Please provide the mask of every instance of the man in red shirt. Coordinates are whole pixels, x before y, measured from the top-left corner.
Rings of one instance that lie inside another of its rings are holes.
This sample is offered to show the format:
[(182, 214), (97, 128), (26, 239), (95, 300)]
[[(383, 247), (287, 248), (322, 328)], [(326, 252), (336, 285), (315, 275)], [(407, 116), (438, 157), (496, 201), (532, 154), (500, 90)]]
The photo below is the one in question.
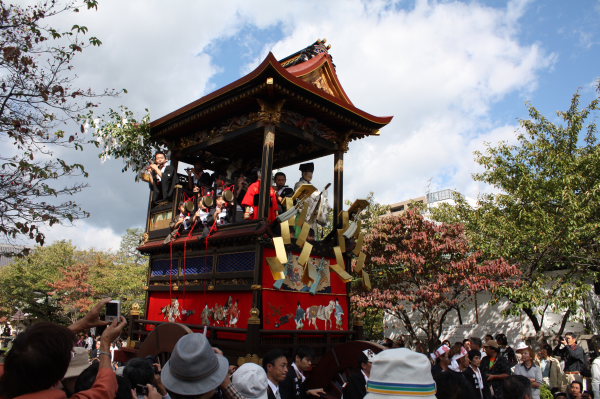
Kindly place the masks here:
[[(259, 198), (261, 183), (261, 178), (260, 171), (257, 172), (258, 179), (248, 187), (248, 189), (242, 201), (242, 206), (245, 206), (244, 219), (251, 220), (258, 219), (259, 207)], [(270, 204), (268, 220), (271, 223), (276, 220), (278, 211), (278, 204), (277, 193), (271, 185), (270, 190)]]

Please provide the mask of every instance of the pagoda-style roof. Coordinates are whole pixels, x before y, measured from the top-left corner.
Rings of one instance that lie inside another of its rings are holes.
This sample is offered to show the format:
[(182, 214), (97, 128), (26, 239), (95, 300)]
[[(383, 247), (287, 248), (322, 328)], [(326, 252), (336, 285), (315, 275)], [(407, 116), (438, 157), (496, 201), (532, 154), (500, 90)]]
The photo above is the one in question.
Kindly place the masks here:
[(260, 162), (263, 134), (262, 127), (267, 123), (276, 124), (278, 133), (275, 146), (274, 167), (281, 167), (331, 154), (351, 141), (370, 135), (377, 135), (380, 128), (389, 123), (393, 117), (378, 117), (357, 108), (350, 100), (339, 81), (332, 58), (322, 40), (279, 62), (270, 52), (256, 69), (232, 83), (182, 107), (152, 122), (151, 131), (153, 136), (167, 145), (174, 154), (173, 158), (190, 162), (196, 157), (231, 160), (240, 159), (249, 164)]

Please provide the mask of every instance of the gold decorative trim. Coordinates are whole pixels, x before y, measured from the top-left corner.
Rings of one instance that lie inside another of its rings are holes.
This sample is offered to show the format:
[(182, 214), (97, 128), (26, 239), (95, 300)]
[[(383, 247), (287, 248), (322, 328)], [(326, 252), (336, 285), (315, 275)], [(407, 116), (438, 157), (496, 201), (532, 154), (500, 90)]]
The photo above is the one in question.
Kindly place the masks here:
[(238, 366), (242, 366), (243, 364), (250, 363), (254, 363), (258, 365), (262, 365), (262, 358), (261, 358), (256, 354), (247, 354), (247, 355), (242, 357), (242, 356), (238, 357), (237, 364)]
[(253, 307), (250, 311), (250, 316), (248, 320), (248, 324), (250, 324), (255, 325), (260, 324), (260, 312), (258, 308), (257, 307)]
[(267, 132), (266, 132), (264, 140), (264, 145), (270, 148), (274, 148), (275, 139), (275, 135), (273, 131), (269, 131)]
[(140, 305), (137, 303), (133, 303), (133, 304), (130, 311), (130, 315), (133, 316), (139, 316), (140, 314)]

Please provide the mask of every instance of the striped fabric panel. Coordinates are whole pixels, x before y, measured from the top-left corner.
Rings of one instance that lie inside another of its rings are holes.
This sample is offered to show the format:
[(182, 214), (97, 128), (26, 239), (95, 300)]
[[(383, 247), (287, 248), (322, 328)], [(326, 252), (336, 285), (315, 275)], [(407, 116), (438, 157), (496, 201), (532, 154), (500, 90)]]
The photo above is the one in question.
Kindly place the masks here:
[(433, 395), (436, 393), (436, 387), (435, 383), (431, 384), (418, 384), (396, 383), (372, 381), (370, 379), (367, 384), (367, 391), (380, 394), (415, 396), (415, 397)]

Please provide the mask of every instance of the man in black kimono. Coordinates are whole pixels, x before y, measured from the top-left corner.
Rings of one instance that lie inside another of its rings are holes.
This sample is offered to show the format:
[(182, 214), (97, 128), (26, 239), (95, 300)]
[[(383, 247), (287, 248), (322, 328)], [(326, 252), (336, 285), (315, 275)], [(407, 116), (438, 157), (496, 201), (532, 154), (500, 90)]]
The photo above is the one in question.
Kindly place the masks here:
[(155, 162), (153, 163), (147, 168), (150, 172), (150, 178), (149, 185), (154, 194), (153, 199), (155, 203), (164, 200), (171, 200), (172, 195), (177, 181), (177, 175), (173, 166), (167, 164), (168, 159), (165, 153), (161, 152), (157, 152), (155, 155)]

